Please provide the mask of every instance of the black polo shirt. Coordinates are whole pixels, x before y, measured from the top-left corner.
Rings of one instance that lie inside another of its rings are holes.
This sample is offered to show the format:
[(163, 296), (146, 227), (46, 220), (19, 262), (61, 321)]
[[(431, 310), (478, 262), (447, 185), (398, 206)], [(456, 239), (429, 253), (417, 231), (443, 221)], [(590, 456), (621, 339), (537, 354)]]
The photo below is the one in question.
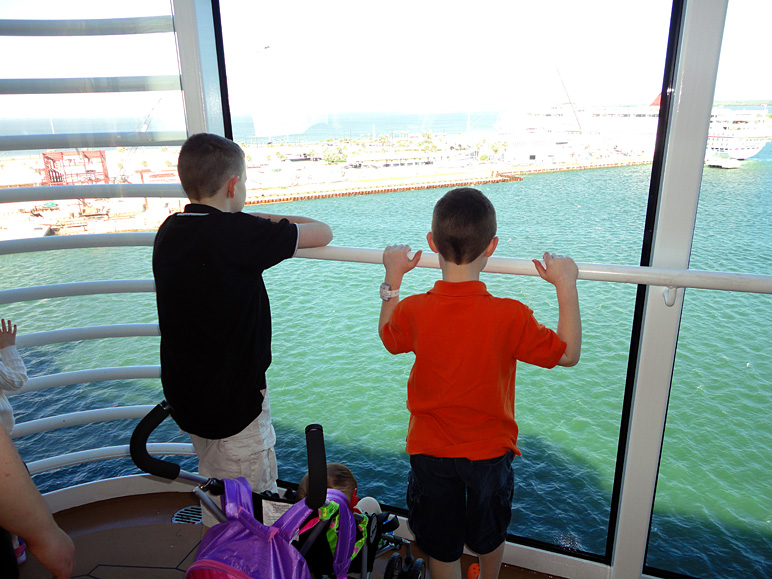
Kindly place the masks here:
[(262, 277), (263, 271), (294, 255), (297, 245), (298, 231), (296, 226), (285, 219), (277, 223), (245, 213), (227, 213), (206, 205), (188, 204), (183, 213), (173, 214), (160, 226), (154, 242), (153, 265), (161, 340), (161, 377), (165, 397), (173, 409), (172, 417), (184, 431), (212, 439), (224, 438), (239, 433), (260, 414), (265, 384), (265, 373), (271, 362), (271, 321), (269, 301)]

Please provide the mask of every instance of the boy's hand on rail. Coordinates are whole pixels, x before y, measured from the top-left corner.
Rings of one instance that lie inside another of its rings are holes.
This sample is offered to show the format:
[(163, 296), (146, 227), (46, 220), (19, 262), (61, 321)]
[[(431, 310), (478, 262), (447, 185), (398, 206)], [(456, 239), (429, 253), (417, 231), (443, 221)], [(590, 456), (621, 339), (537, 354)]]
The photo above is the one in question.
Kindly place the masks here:
[[(407, 256), (411, 246), (403, 244), (387, 246), (383, 253), (383, 263), (386, 270), (385, 279), (385, 283), (391, 286), (391, 290), (399, 290), (404, 274), (416, 267), (422, 254), (422, 250), (416, 251), (412, 259)], [(379, 332), (389, 320), (391, 315), (399, 302), (399, 295), (388, 300), (382, 301), (379, 319)]]
[(554, 253), (546, 252), (543, 255), (544, 264), (538, 260), (532, 260), (540, 277), (556, 286), (562, 285), (567, 283), (575, 285), (578, 275), (578, 267), (572, 258)]
[(570, 257), (545, 252), (543, 256), (544, 264), (537, 260), (532, 260), (540, 277), (554, 285), (556, 289), (559, 311), (558, 326), (556, 332), (559, 338), (566, 343), (566, 350), (557, 364), (561, 366), (573, 366), (578, 363), (581, 353), (582, 332), (580, 310), (577, 289), (578, 267)]
[(383, 255), (383, 263), (386, 270), (386, 282), (391, 284), (393, 289), (398, 289), (400, 283), (404, 274), (415, 268), (419, 261), (422, 254), (422, 250), (417, 250), (411, 260), (407, 255), (411, 250), (409, 245), (403, 244), (386, 246)]

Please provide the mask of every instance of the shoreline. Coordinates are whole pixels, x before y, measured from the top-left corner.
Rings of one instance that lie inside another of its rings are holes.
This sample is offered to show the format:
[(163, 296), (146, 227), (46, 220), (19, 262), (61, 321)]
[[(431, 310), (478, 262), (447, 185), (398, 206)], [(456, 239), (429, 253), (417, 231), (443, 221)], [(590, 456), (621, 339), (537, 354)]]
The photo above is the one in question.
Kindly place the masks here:
[[(438, 173), (422, 176), (396, 177), (366, 180), (351, 180), (274, 188), (252, 189), (248, 191), (246, 206), (333, 197), (364, 195), (436, 188), (447, 188), (517, 181), (521, 181), (528, 175), (557, 172), (622, 167), (651, 164), (653, 160), (644, 158), (636, 158), (624, 161), (606, 161), (530, 166), (508, 167), (494, 167), (488, 170), (475, 169), (450, 173)], [(258, 196), (253, 193), (260, 190)]]
[(253, 205), (335, 197), (376, 194), (436, 188), (456, 187), (515, 181), (522, 181), (523, 177), (509, 173), (493, 172), (490, 176), (466, 177), (461, 173), (454, 177), (449, 176), (444, 179), (434, 179), (437, 175), (422, 179), (417, 178), (400, 180), (381, 179), (381, 180), (366, 182), (346, 181), (303, 187), (289, 187), (278, 189), (263, 189), (259, 197), (247, 195), (246, 206)]
[[(420, 174), (380, 176), (368, 179), (354, 179), (348, 178), (332, 181), (284, 186), (249, 189), (245, 205), (249, 206), (336, 197), (365, 195), (427, 189), (485, 185), (495, 183), (522, 181), (525, 176), (546, 173), (622, 167), (651, 164), (651, 159), (638, 157), (622, 160), (590, 161), (579, 163), (510, 166), (495, 164), (453, 168), (448, 168), (447, 172), (424, 172)], [(32, 232), (33, 227), (47, 226), (57, 235), (151, 231), (156, 230), (169, 214), (182, 210), (187, 201), (184, 197), (174, 198), (145, 199), (146, 204), (133, 210), (117, 208), (128, 200), (119, 199), (108, 202), (114, 210), (101, 213), (64, 216), (51, 214), (49, 219), (43, 217), (32, 219), (31, 210), (19, 209), (19, 213), (0, 214), (0, 240), (41, 236)], [(36, 204), (29, 203), (30, 208)]]

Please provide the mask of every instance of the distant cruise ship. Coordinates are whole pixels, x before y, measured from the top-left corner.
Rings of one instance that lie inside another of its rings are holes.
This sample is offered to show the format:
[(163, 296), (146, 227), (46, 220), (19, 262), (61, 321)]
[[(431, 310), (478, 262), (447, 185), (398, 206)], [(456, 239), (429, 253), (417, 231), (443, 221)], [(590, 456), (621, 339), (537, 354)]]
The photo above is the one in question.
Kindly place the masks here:
[(724, 156), (738, 160), (744, 160), (752, 157), (760, 152), (768, 141), (772, 140), (772, 125), (766, 106), (751, 110), (736, 110), (725, 108), (714, 108), (712, 113), (707, 145), (708, 153), (720, 157)]
[[(511, 115), (503, 115), (497, 127), (500, 134), (514, 141), (522, 141), (524, 137), (531, 143), (538, 138), (544, 146), (548, 140), (554, 149), (560, 145), (566, 145), (579, 136), (589, 137), (597, 145), (615, 149), (629, 154), (646, 156), (653, 153), (655, 136), (658, 122), (660, 99), (659, 95), (649, 106), (580, 107), (572, 104), (558, 105), (537, 111)], [(772, 138), (772, 118), (766, 105), (739, 109), (715, 106), (712, 112), (706, 151), (706, 164), (731, 168), (739, 166), (738, 161), (748, 159), (759, 153)]]

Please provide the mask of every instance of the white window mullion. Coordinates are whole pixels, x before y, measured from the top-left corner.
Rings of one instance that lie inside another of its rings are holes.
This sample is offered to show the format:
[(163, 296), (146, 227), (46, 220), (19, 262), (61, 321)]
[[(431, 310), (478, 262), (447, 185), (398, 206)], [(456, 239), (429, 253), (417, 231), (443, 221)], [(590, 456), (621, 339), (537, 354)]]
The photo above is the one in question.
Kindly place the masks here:
[(200, 132), (209, 132), (224, 135), (224, 123), (222, 111), (222, 101), (211, 3), (207, 0), (173, 0), (174, 24), (177, 41), (188, 135)]
[[(677, 66), (673, 99), (653, 242), (651, 267), (684, 269), (688, 268), (705, 154), (711, 109), (727, 7), (727, 0), (702, 0), (698, 2), (687, 2)], [(644, 563), (664, 432), (683, 301), (683, 289), (678, 289), (671, 306), (666, 305), (666, 295), (672, 299), (673, 288), (648, 286), (638, 356), (612, 562), (611, 579), (640, 576)]]

